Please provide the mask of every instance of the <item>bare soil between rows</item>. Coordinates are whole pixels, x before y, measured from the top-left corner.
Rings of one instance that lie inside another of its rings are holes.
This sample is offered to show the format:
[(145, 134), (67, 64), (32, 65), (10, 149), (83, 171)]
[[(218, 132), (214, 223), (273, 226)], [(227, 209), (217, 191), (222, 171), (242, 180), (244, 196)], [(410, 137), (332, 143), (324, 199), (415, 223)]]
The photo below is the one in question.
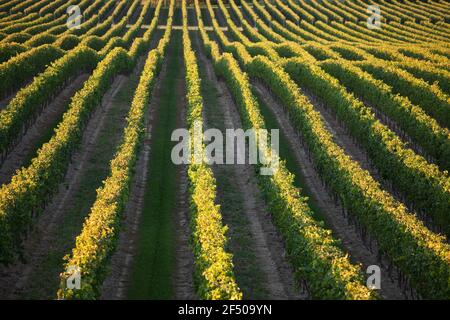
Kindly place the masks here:
[[(175, 273), (173, 281), (174, 295), (175, 299), (190, 300), (197, 299), (194, 286), (194, 256), (190, 242), (191, 235), (190, 220), (191, 220), (189, 207), (190, 203), (188, 187), (189, 188), (187, 169), (187, 165), (179, 165), (177, 168), (177, 204), (173, 217), (176, 230), (175, 263)], [(177, 128), (187, 128), (187, 112), (186, 89), (186, 81), (177, 81), (176, 94), (178, 98), (177, 103)], [(182, 79), (185, 79), (185, 70), (184, 61), (181, 61), (183, 57), (178, 57), (183, 68), (182, 75)]]

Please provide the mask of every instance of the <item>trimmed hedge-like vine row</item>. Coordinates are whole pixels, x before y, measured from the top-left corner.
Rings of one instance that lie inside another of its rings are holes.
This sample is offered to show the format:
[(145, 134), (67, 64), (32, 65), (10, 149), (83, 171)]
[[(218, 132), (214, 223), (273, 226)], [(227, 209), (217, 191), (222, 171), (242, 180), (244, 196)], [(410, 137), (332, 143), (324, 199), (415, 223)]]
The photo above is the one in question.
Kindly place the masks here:
[[(242, 294), (236, 282), (233, 270), (232, 255), (225, 250), (227, 240), (226, 233), (227, 227), (223, 226), (220, 206), (216, 204), (216, 181), (210, 167), (202, 161), (201, 163), (195, 163), (194, 154), (188, 167), (189, 190), (191, 207), (191, 217), (192, 241), (195, 260), (195, 275), (194, 280), (198, 296), (203, 299), (213, 300), (222, 299), (233, 300), (242, 299)], [(191, 139), (191, 150), (193, 150), (193, 143), (194, 126), (198, 125), (203, 129), (203, 119), (202, 115), (203, 105), (200, 86), (200, 79), (196, 57), (191, 45), (187, 23), (187, 16), (186, 1), (183, 0), (182, 6), (183, 22), (183, 44), (186, 81), (188, 114), (187, 118)], [(203, 155), (203, 144), (200, 151)]]

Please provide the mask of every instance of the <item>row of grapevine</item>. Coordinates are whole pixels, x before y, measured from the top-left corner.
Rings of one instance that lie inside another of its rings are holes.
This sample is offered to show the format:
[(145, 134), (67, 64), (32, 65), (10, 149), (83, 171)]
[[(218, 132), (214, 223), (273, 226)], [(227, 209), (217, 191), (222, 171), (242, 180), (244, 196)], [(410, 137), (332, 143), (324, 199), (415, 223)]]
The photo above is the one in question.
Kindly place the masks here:
[(428, 17), (431, 21), (435, 22), (436, 21), (443, 20), (447, 16), (441, 12), (428, 7), (424, 4), (423, 3), (404, 0), (403, 3), (396, 1), (395, 2), (396, 5), (402, 5), (407, 7), (415, 12), (418, 12)]
[(389, 27), (389, 29), (394, 29), (395, 26), (395, 31), (397, 31), (401, 30), (405, 32), (415, 34), (417, 38), (418, 37), (419, 37), (425, 41), (429, 40), (430, 36), (436, 41), (448, 41), (448, 38), (444, 37), (439, 34), (431, 34), (431, 36), (429, 31), (425, 31), (418, 27), (417, 28), (417, 24), (407, 24), (391, 23)]
[(56, 16), (58, 16), (67, 12), (67, 8), (71, 5), (75, 5), (74, 0), (67, 0), (69, 1), (63, 0), (55, 0), (42, 7), (38, 12), (40, 16), (44, 15), (48, 13), (52, 13)]
[[(69, 35), (74, 33), (78, 35), (85, 33), (89, 30), (98, 28), (97, 24), (99, 23), (99, 16), (110, 10), (115, 6), (115, 2), (106, 2), (104, 6), (100, 8), (97, 7), (103, 2), (98, 1), (92, 4), (89, 0), (84, 0), (79, 4), (82, 8), (89, 5), (84, 13), (84, 20), (81, 25), (81, 29), (68, 29), (66, 25), (67, 20), (65, 16), (56, 19), (57, 24), (52, 27), (53, 21), (44, 24), (40, 23), (34, 26), (17, 33), (17, 29), (23, 29), (20, 23), (12, 25), (11, 27), (16, 29), (16, 32), (11, 34), (1, 41), (4, 43), (15, 42), (23, 43), (34, 37), (34, 35), (30, 33), (44, 32), (49, 35)], [(113, 14), (117, 14), (126, 4), (126, 1), (121, 1), (116, 7)], [(94, 10), (100, 9), (99, 14), (94, 14)], [(110, 27), (112, 18), (107, 20)]]
[(405, 22), (405, 25), (417, 28), (418, 29), (429, 33), (432, 37), (436, 36), (443, 37), (447, 39), (449, 39), (448, 30), (442, 29), (440, 29), (438, 24), (426, 23), (421, 24), (419, 25), (408, 22)]
[(16, 24), (13, 24), (8, 27), (2, 29), (1, 31), (6, 34), (11, 34), (19, 32), (26, 28), (48, 22), (52, 19), (53, 15), (49, 14), (48, 15), (29, 21)]
[[(260, 41), (266, 41), (267, 39), (253, 28), (245, 18), (241, 11), (237, 5), (234, 0), (229, 0), (230, 6), (231, 9), (234, 15), (237, 16), (238, 20), (240, 21), (244, 31), (250, 39), (255, 42)], [(221, 0), (218, 4), (223, 3)]]
[[(447, 146), (446, 148), (448, 138), (446, 132), (441, 129), (436, 125), (435, 121), (427, 122), (433, 119), (424, 119), (422, 114), (422, 124), (428, 123), (426, 125), (428, 131), (428, 135), (424, 136), (419, 135), (417, 132), (410, 132), (415, 136), (420, 139), (420, 140), (428, 151), (430, 151), (431, 155), (439, 159), (440, 163), (444, 163), (447, 156)], [(363, 60), (363, 51), (359, 50), (357, 55), (355, 54), (356, 48), (347, 49), (351, 47), (343, 48), (342, 45), (336, 49), (346, 50), (346, 59), (348, 55), (352, 56), (351, 60), (352, 59), (359, 60)], [(322, 47), (322, 52), (324, 52), (326, 58), (339, 58), (339, 56), (336, 57), (330, 54), (330, 53), (326, 47)], [(230, 21), (228, 25), (232, 26), (232, 21)], [(426, 140), (433, 136), (433, 140)], [(363, 62), (366, 64), (370, 64), (370, 62)], [(243, 45), (247, 45), (244, 41)], [(309, 46), (313, 46), (311, 43)], [(314, 47), (318, 47), (315, 44)], [(394, 111), (391, 108), (390, 111)], [(226, 12), (225, 15), (227, 17)], [(358, 87), (361, 89), (362, 87)]]
[(400, 2), (396, 1), (394, 3), (383, 0), (381, 0), (381, 4), (397, 12), (400, 12), (406, 16), (409, 16), (413, 18), (417, 21), (419, 22), (432, 20), (435, 21), (443, 20), (442, 17), (439, 17), (432, 14), (427, 13), (423, 10), (419, 10), (410, 5), (407, 5)]
[[(172, 19), (170, 16), (164, 36), (160, 41), (158, 48), (150, 51), (147, 57), (127, 118), (127, 123), (121, 143), (114, 158), (111, 162), (111, 173), (97, 192), (97, 197), (83, 226), (82, 231), (76, 240), (76, 245), (71, 254), (66, 259), (66, 266), (75, 266), (79, 268), (83, 280), (81, 289), (73, 290), (66, 287), (66, 279), (72, 275), (68, 270), (61, 274), (61, 285), (57, 295), (59, 299), (97, 299), (100, 295), (100, 289), (106, 274), (110, 257), (115, 249), (120, 228), (121, 215), (127, 202), (130, 183), (133, 177), (133, 170), (139, 148), (141, 144), (145, 130), (145, 125), (144, 121), (151, 97), (151, 93), (165, 53), (165, 48), (170, 40)], [(130, 59), (136, 61), (131, 50), (129, 50)], [(149, 36), (145, 41), (148, 48)]]
[(43, 8), (49, 5), (52, 1), (53, 0), (43, 0), (39, 1), (36, 1), (32, 2), (26, 7), (24, 7), (23, 11), (25, 14), (29, 14), (34, 12), (38, 12)]
[(45, 23), (41, 23), (27, 27), (27, 28), (20, 31), (31, 35), (35, 35), (39, 33), (47, 31), (49, 29), (53, 30), (57, 28), (63, 28), (68, 26), (66, 26), (67, 18), (63, 16), (62, 17), (52, 20), (49, 21)]
[(80, 135), (91, 111), (100, 101), (101, 97), (114, 75), (127, 69), (128, 64), (126, 51), (118, 47), (112, 51), (97, 67), (90, 79), (86, 82), (84, 86), (73, 98), (68, 110), (65, 114), (54, 135), (49, 142), (43, 145), (29, 167), (21, 169), (12, 179), (11, 184), (3, 185), (0, 191), (1, 203), (0, 213), (2, 236), (0, 243), (1, 249), (1, 260), (5, 262), (12, 258), (14, 250), (20, 247), (21, 237), (28, 227), (32, 220), (36, 210), (40, 211), (42, 206), (53, 192), (62, 178), (69, 161), (71, 152), (80, 139)]
[[(191, 220), (193, 249), (195, 262), (195, 280), (197, 295), (203, 299), (242, 299), (242, 294), (236, 282), (233, 271), (232, 255), (225, 250), (227, 241), (226, 232), (227, 228), (223, 226), (220, 206), (216, 204), (216, 182), (211, 169), (204, 163), (196, 163), (195, 158), (203, 156), (204, 149), (203, 142), (195, 140), (194, 133), (196, 125), (203, 131), (203, 104), (200, 87), (200, 79), (196, 56), (192, 49), (187, 26), (187, 17), (186, 0), (182, 1), (183, 26), (183, 42), (188, 114), (187, 118), (191, 139), (191, 150), (200, 154), (192, 154), (191, 162), (188, 166), (189, 189), (191, 208)], [(196, 143), (200, 148), (193, 149)]]
[(367, 20), (366, 16), (364, 16), (360, 14), (355, 11), (350, 9), (341, 2), (339, 1), (325, 1), (321, 3), (330, 10), (337, 12), (339, 16), (342, 16), (344, 21), (348, 21), (357, 22), (363, 20)]
[[(241, 2), (242, 8), (245, 13), (246, 14), (251, 17), (257, 26), (258, 28), (258, 32), (262, 33), (263, 35), (272, 41), (276, 42), (280, 42), (284, 41), (284, 39), (276, 33), (262, 21), (259, 18), (252, 9), (250, 5), (249, 4), (245, 2)], [(277, 27), (279, 24), (275, 22)]]
[[(40, 17), (38, 15), (33, 19), (28, 20), (25, 22), (21, 22), (12, 24), (9, 28), (1, 30), (7, 33), (21, 32), (33, 34), (39, 32), (41, 32), (48, 28), (50, 28), (55, 25), (65, 25), (67, 20), (68, 19), (64, 16), (57, 15), (56, 19), (51, 19), (54, 17), (53, 12), (49, 12), (45, 15)], [(88, 18), (103, 5), (105, 4), (105, 0), (97, 0), (93, 3), (89, 0), (83, 0), (77, 4), (84, 14), (85, 17)], [(25, 5), (26, 1), (19, 4), (21, 5)], [(63, 13), (66, 13), (65, 8)]]
[[(288, 10), (291, 10), (301, 18), (310, 22), (314, 22), (316, 19), (316, 17), (310, 13), (298, 4), (293, 0), (287, 0), (286, 4), (285, 4), (278, 0), (276, 0), (275, 3), (286, 16), (290, 16), (288, 14)], [(287, 8), (283, 7), (283, 5), (287, 5)]]
[(45, 5), (45, 3), (49, 1), (45, 0), (24, 0), (26, 1), (22, 1), (20, 4), (16, 5), (10, 9), (10, 11), (11, 13), (22, 12), (28, 13), (29, 12), (33, 12), (35, 4), (36, 5)]
[[(334, 34), (339, 31), (333, 30), (330, 34), (318, 27), (324, 24), (326, 25), (328, 21), (323, 23), (323, 19), (319, 19), (313, 24), (306, 20), (296, 21), (289, 21), (283, 16), (282, 11), (278, 7), (271, 5), (267, 0), (265, 7), (255, 5), (255, 8), (258, 14), (269, 17), (273, 15), (277, 16), (280, 21), (284, 21), (284, 25), (277, 28), (275, 30), (288, 40), (299, 42), (312, 41), (325, 42), (337, 39)], [(328, 23), (331, 23), (339, 19), (334, 19)], [(300, 37), (301, 41), (297, 38)]]
[(379, 29), (377, 30), (372, 30), (367, 28), (367, 25), (365, 25), (358, 23), (357, 23), (348, 22), (344, 25), (350, 29), (369, 36), (375, 39), (377, 39), (381, 40), (385, 42), (398, 43), (406, 40), (402, 38), (397, 38), (396, 34), (392, 34), (388, 35), (381, 33)]
[(357, 66), (341, 59), (337, 61), (325, 61), (321, 67), (338, 79), (349, 89), (360, 97), (374, 106), (392, 119), (411, 137), (425, 150), (427, 154), (434, 158), (443, 170), (448, 170), (450, 167), (450, 138), (448, 129), (441, 127), (436, 120), (427, 115), (421, 108), (411, 103), (407, 97), (396, 95), (390, 86), (375, 78)]
[[(403, 15), (399, 16), (394, 12), (388, 8), (384, 7), (385, 6), (380, 6), (381, 12), (382, 12), (382, 16), (386, 19), (386, 23), (387, 22), (395, 21), (402, 22), (402, 17), (405, 19), (409, 19), (409, 17)], [(367, 14), (367, 10), (368, 6), (372, 4), (376, 4), (376, 3), (370, 0), (369, 1), (357, 0), (350, 0), (345, 2), (348, 3), (346, 4), (353, 6), (358, 10), (363, 13)]]
[[(440, 129), (433, 120), (426, 117), (423, 119), (423, 112), (418, 114), (415, 112), (414, 117), (408, 121), (415, 123), (417, 117), (421, 118), (421, 122), (425, 125), (428, 134), (423, 136), (419, 132), (415, 131), (413, 132), (414, 127), (410, 126), (408, 132), (411, 132), (422, 144), (430, 153), (434, 157), (446, 168), (445, 162), (447, 157), (447, 143), (448, 136), (445, 130)], [(350, 60), (363, 60), (368, 57), (364, 57), (364, 52), (361, 50), (347, 46), (340, 45), (332, 49), (336, 50), (345, 51), (345, 58), (351, 56)], [(330, 52), (327, 47), (310, 44), (306, 47), (315, 50), (319, 47), (325, 58), (334, 58), (332, 59), (340, 58), (339, 55), (333, 56)], [(230, 27), (235, 30), (233, 23), (226, 12), (226, 8), (222, 8), (222, 9)], [(249, 45), (246, 41), (242, 41), (237, 34), (237, 37), (247, 48)], [(388, 108), (387, 111), (395, 112), (398, 108), (393, 110)], [(405, 107), (400, 110), (405, 111)], [(359, 51), (356, 55), (355, 51)], [(433, 139), (429, 140), (431, 136)], [(363, 63), (369, 63), (368, 61)], [(405, 103), (404, 101), (401, 105)]]
[[(299, 29), (295, 24), (293, 25), (286, 22), (286, 19), (280, 11), (273, 6), (267, 3), (264, 7), (255, 1), (254, 2), (254, 7), (255, 12), (259, 14), (263, 19), (266, 23), (270, 24), (273, 30), (279, 33), (282, 37), (287, 39), (291, 41), (295, 41), (301, 43), (306, 41), (300, 34), (293, 32), (289, 28)], [(271, 20), (274, 15), (278, 21)], [(285, 27), (287, 23), (288, 28)]]
[(243, 43), (239, 42), (229, 42), (227, 37), (219, 27), (218, 23), (216, 21), (214, 13), (209, 0), (207, 0), (208, 11), (213, 19), (213, 25), (214, 29), (218, 35), (219, 41), (223, 46), (227, 46), (229, 48), (233, 48), (233, 50), (241, 50), (241, 54), (245, 56), (250, 54), (246, 50), (242, 50), (246, 46), (248, 46), (250, 52), (255, 55), (260, 54), (266, 54), (270, 56), (275, 56), (276, 54), (275, 50), (266, 42), (260, 42), (253, 44), (248, 41), (241, 33), (237, 27), (229, 17), (229, 14), (225, 6), (221, 6), (221, 9), (224, 10), (224, 15), (228, 17), (227, 21), (230, 28), (231, 33), (237, 38), (242, 40), (245, 39)]
[(327, 22), (329, 21), (329, 17), (318, 10), (308, 3), (307, 1), (303, 0), (298, 0), (298, 5), (306, 10), (318, 20), (322, 21)]
[(20, 0), (12, 0), (8, 2), (1, 5), (0, 6), (0, 12), (7, 11), (8, 11), (16, 5), (20, 3), (22, 1)]
[[(381, 39), (373, 37), (374, 36), (368, 34), (365, 29), (363, 33), (362, 30), (358, 30), (358, 28), (354, 28), (354, 26), (359, 26), (355, 24), (352, 25), (348, 23), (344, 24), (333, 21), (333, 22), (330, 23), (330, 27), (331, 27), (335, 30), (336, 30), (340, 33), (348, 34), (354, 38), (352, 39), (361, 39), (360, 42), (367, 43), (374, 43), (379, 42), (382, 40)], [(388, 39), (388, 41), (392, 42), (394, 41), (390, 38), (386, 37), (385, 38), (384, 40)]]
[[(310, 4), (311, 8), (312, 8), (320, 12), (328, 17), (329, 21), (333, 21), (344, 22), (345, 17), (339, 14), (343, 12), (339, 12), (336, 8), (331, 9), (326, 5), (327, 1), (320, 3), (311, 0)], [(354, 19), (353, 16), (352, 19)]]
[(10, 43), (12, 44), (0, 44), (0, 64), (1, 64), (20, 53), (25, 52), (28, 48), (20, 44), (14, 43)]
[(30, 125), (45, 106), (47, 101), (51, 100), (60, 89), (78, 73), (92, 70), (92, 69), (98, 61), (98, 56), (96, 52), (84, 46), (79, 46), (78, 48), (65, 55), (50, 65), (46, 70), (33, 80), (31, 84), (20, 90), (10, 102), (5, 109), (0, 112), (0, 149), (2, 153), (2, 157), (5, 157), (9, 150), (22, 135), (24, 129)]
[(299, 9), (296, 14), (296, 11), (289, 7), (288, 3), (285, 3), (279, 0), (275, 0), (274, 3), (276, 6), (282, 13), (286, 18), (298, 24), (302, 18), (311, 21), (309, 22), (314, 22), (314, 17), (301, 9), (301, 8), (294, 4), (295, 7)]
[[(274, 6), (266, 3), (265, 8), (256, 1), (253, 1), (253, 8), (249, 6), (242, 6), (257, 19), (256, 13), (260, 15), (266, 23), (270, 23), (271, 28), (266, 25), (262, 22), (259, 23), (259, 27), (263, 28), (268, 34), (268, 38), (272, 41), (279, 43), (287, 39), (291, 41), (301, 42), (305, 42), (305, 40), (317, 40), (321, 42), (324, 40), (334, 40), (335, 37), (322, 31), (313, 25), (304, 20), (300, 21), (300, 26), (297, 26), (293, 21), (286, 21), (286, 19), (281, 12)], [(278, 22), (272, 20), (272, 15), (278, 17), (278, 20), (284, 22), (284, 26)], [(275, 32), (272, 32), (271, 27)], [(316, 24), (320, 22), (319, 20)]]

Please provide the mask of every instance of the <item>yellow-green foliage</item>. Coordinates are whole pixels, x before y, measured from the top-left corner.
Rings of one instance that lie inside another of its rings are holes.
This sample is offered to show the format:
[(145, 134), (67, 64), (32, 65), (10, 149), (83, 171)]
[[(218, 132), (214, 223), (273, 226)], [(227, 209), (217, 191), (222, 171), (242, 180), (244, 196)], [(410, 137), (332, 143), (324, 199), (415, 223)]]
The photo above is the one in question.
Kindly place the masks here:
[[(216, 204), (216, 182), (211, 170), (205, 163), (190, 163), (188, 170), (188, 174), (190, 185), (189, 189), (191, 200), (191, 215), (192, 238), (195, 260), (195, 278), (197, 293), (202, 299), (242, 299), (242, 294), (236, 283), (233, 272), (232, 256), (225, 251), (226, 241), (225, 233), (227, 229), (222, 223), (222, 219), (220, 211), (220, 206)], [(200, 81), (196, 56), (192, 49), (187, 28), (187, 14), (185, 1), (183, 1), (183, 42), (186, 79), (189, 130), (193, 132), (195, 123), (203, 126), (202, 112), (203, 108), (203, 101), (201, 96)]]

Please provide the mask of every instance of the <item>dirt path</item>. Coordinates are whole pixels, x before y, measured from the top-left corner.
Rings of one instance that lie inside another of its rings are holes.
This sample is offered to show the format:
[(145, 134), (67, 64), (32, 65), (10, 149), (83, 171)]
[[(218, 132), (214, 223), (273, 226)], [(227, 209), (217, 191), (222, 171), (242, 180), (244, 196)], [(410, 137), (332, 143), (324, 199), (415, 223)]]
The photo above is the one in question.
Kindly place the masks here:
[(66, 86), (63, 91), (58, 94), (55, 98), (43, 111), (14, 148), (9, 153), (1, 165), (0, 170), (0, 184), (9, 183), (16, 170), (27, 164), (25, 162), (32, 157), (33, 153), (40, 147), (39, 142), (44, 143), (43, 139), (51, 128), (53, 128), (61, 118), (62, 114), (66, 111), (71, 98), (83, 85), (89, 76), (88, 74), (82, 74), (77, 77)]
[[(392, 279), (388, 276), (389, 272), (385, 266), (381, 264), (376, 254), (377, 250), (375, 242), (373, 240), (371, 250), (365, 246), (363, 241), (358, 233), (353, 226), (348, 223), (346, 218), (342, 215), (342, 207), (334, 201), (327, 190), (322, 183), (321, 179), (315, 169), (313, 164), (304, 148), (300, 147), (302, 139), (292, 125), (282, 106), (262, 84), (253, 82), (255, 88), (276, 119), (283, 133), (287, 139), (295, 156), (298, 166), (303, 174), (305, 180), (313, 195), (314, 199), (324, 216), (327, 223), (332, 229), (335, 237), (341, 239), (343, 246), (350, 254), (352, 261), (363, 264), (363, 272), (369, 265), (379, 265), (381, 268), (381, 296), (386, 299), (406, 299), (402, 290), (398, 285), (396, 276), (394, 274)], [(352, 141), (335, 123), (334, 118), (330, 118), (329, 115), (325, 115), (325, 121), (328, 128), (333, 134), (337, 143), (346, 147), (345, 149), (355, 160), (359, 162), (364, 169), (368, 168), (368, 163), (366, 158), (356, 146), (354, 146)], [(321, 107), (317, 106), (318, 111), (324, 112)]]
[(220, 27), (224, 27), (227, 26), (227, 23), (225, 18), (220, 8), (213, 8), (213, 10), (215, 14), (215, 16)]
[[(59, 273), (62, 266), (62, 256), (72, 248), (75, 242), (75, 237), (79, 234), (84, 220), (96, 196), (96, 190), (100, 185), (109, 172), (109, 162), (114, 155), (116, 147), (120, 141), (124, 127), (126, 123), (125, 118), (129, 108), (129, 98), (121, 96), (134, 92), (129, 86), (130, 76), (119, 75), (113, 82), (103, 98), (101, 105), (94, 112), (84, 132), (80, 148), (74, 153), (65, 178), (52, 200), (38, 220), (35, 226), (24, 244), (25, 262), (11, 265), (0, 269), (0, 297), (5, 298), (53, 298), (59, 281)], [(140, 73), (144, 64), (144, 57), (141, 57), (135, 70), (134, 78)]]
[[(4, 110), (15, 96), (20, 89), (18, 89), (18, 90), (1, 99), (0, 100), (0, 111)], [(25, 87), (25, 84), (24, 86), (21, 87)]]
[(212, 26), (212, 21), (211, 17), (207, 8), (200, 8), (201, 12), (202, 20), (204, 24), (204, 26), (208, 26), (208, 27)]
[[(192, 249), (189, 243), (191, 233), (190, 224), (189, 201), (187, 165), (179, 165), (177, 168), (178, 189), (177, 198), (177, 206), (174, 215), (174, 223), (176, 230), (176, 240), (175, 273), (173, 281), (175, 299), (196, 299), (193, 276), (194, 272), (194, 257)], [(177, 83), (177, 95), (181, 96), (177, 103), (177, 108), (179, 111), (177, 115), (177, 128), (187, 128), (186, 118), (187, 114), (186, 105), (186, 90), (185, 81), (181, 81)], [(185, 77), (185, 73), (183, 68), (183, 80)], [(179, 63), (184, 66), (183, 62)]]
[[(248, 226), (243, 232), (250, 234), (251, 240), (250, 247), (242, 248), (254, 252), (258, 269), (262, 273), (264, 290), (266, 299), (297, 299), (306, 298), (304, 294), (299, 294), (291, 265), (286, 261), (283, 241), (274, 226), (267, 208), (261, 197), (253, 167), (249, 165), (213, 165), (214, 175), (225, 175), (229, 177), (242, 200), (242, 207), (239, 214), (245, 216)], [(242, 128), (238, 110), (229, 91), (224, 82), (218, 80), (215, 75), (212, 64), (205, 55), (202, 49), (198, 32), (193, 35), (193, 43), (198, 55), (199, 63), (205, 67), (208, 80), (212, 82), (219, 92), (218, 102), (223, 115), (221, 120), (225, 128)], [(222, 210), (224, 220), (230, 227), (229, 238), (241, 236), (233, 233), (234, 231), (238, 232), (240, 226), (233, 226), (233, 219), (229, 218), (230, 213)], [(235, 273), (240, 273), (239, 261), (235, 261)], [(218, 190), (220, 198), (221, 189), (219, 185)], [(207, 124), (211, 120), (205, 117)], [(244, 298), (247, 297), (244, 287)]]

